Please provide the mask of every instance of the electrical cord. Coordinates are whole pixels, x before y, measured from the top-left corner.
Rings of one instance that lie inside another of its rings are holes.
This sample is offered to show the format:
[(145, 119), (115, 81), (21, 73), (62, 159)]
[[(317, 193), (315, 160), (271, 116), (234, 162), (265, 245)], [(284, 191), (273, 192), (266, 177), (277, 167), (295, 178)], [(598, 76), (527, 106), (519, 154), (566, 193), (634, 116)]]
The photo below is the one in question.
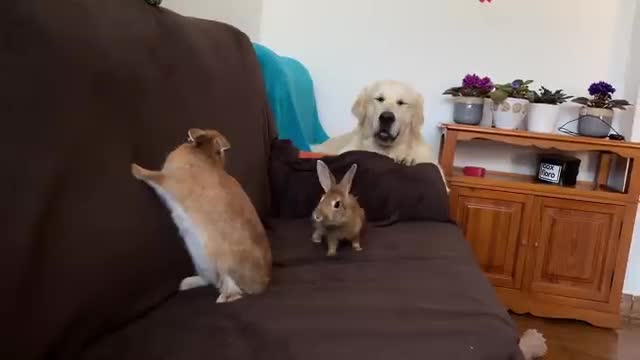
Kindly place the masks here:
[[(566, 126), (574, 122), (581, 120), (585, 115), (582, 115), (577, 118), (569, 121), (558, 128), (558, 131), (568, 135), (577, 136), (581, 136), (579, 133), (569, 130)], [(609, 134), (607, 137), (612, 140), (624, 141), (625, 137), (615, 130), (609, 123), (605, 121), (601, 118), (598, 117), (596, 118), (609, 127), (614, 134)]]

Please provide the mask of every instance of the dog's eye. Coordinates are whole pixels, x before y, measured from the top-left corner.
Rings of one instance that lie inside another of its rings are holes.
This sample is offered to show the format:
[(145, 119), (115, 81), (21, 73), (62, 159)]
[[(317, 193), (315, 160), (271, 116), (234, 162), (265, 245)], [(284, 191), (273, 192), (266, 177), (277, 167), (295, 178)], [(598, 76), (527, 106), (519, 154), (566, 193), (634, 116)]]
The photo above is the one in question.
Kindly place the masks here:
[(335, 210), (336, 209), (340, 208), (340, 203), (341, 205), (340, 201), (335, 201), (333, 207), (334, 205)]
[(375, 98), (375, 100), (381, 103), (385, 101), (385, 98), (383, 96), (379, 96)]
[(397, 103), (397, 105), (402, 106), (402, 105), (406, 105), (407, 104), (406, 102), (402, 100), (398, 100)]

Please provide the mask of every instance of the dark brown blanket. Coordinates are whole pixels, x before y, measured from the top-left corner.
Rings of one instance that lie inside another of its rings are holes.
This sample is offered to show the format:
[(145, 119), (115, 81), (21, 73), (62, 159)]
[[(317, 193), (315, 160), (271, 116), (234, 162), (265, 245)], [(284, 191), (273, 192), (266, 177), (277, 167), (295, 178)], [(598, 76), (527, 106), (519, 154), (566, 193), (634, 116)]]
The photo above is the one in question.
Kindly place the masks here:
[[(338, 181), (354, 163), (358, 165), (351, 192), (365, 211), (368, 220), (378, 222), (410, 220), (450, 221), (449, 210), (449, 199), (441, 173), (436, 165), (428, 163), (411, 166), (406, 166), (395, 162), (389, 157), (376, 153), (361, 151), (352, 151), (336, 156), (322, 158)], [(270, 164), (270, 180), (273, 197), (272, 202), (273, 216), (281, 218), (309, 218), (313, 210), (317, 205), (323, 191), (318, 180), (316, 159), (298, 159), (298, 150), (289, 141), (280, 140), (273, 143)]]
[(199, 359), (251, 359), (350, 360), (354, 359), (417, 360), (431, 359), (454, 360), (506, 360), (519, 358), (517, 333), (509, 316), (496, 301), (493, 291), (475, 264), (469, 248), (456, 226), (445, 223), (400, 223), (391, 227), (369, 229), (363, 242), (364, 252), (355, 253), (347, 246), (341, 247), (337, 259), (325, 258), (325, 246), (311, 243), (311, 225), (305, 220), (294, 221), (276, 221), (270, 235), (273, 245), (275, 267), (273, 283), (266, 293), (228, 304), (215, 304), (217, 293), (213, 288), (202, 288), (180, 293), (130, 326), (98, 342), (86, 352), (84, 360), (141, 359)]

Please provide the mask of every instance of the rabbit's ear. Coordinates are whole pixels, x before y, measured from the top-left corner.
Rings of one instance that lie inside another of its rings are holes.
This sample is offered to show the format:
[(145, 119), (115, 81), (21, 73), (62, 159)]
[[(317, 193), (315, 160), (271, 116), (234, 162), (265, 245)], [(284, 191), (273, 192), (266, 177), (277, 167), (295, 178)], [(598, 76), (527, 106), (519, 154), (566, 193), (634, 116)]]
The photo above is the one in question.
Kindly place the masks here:
[(325, 192), (328, 192), (336, 183), (335, 179), (333, 175), (330, 171), (326, 164), (323, 161), (319, 160), (317, 162), (317, 170), (319, 181)]
[(188, 141), (197, 145), (199, 145), (209, 140), (207, 133), (203, 130), (197, 128), (193, 128), (188, 130)]
[(346, 174), (345, 174), (340, 183), (340, 187), (342, 187), (345, 192), (348, 193), (350, 192), (353, 180), (354, 177), (357, 169), (357, 164), (354, 163), (350, 168)]

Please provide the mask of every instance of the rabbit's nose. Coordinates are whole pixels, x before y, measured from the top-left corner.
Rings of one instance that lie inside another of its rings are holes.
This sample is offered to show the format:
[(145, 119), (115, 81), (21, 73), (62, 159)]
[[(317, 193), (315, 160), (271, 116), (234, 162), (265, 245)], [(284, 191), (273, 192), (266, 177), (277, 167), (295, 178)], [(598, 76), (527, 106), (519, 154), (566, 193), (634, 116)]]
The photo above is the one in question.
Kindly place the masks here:
[(315, 221), (318, 222), (322, 221), (323, 217), (319, 215), (314, 213), (314, 215), (313, 216)]

